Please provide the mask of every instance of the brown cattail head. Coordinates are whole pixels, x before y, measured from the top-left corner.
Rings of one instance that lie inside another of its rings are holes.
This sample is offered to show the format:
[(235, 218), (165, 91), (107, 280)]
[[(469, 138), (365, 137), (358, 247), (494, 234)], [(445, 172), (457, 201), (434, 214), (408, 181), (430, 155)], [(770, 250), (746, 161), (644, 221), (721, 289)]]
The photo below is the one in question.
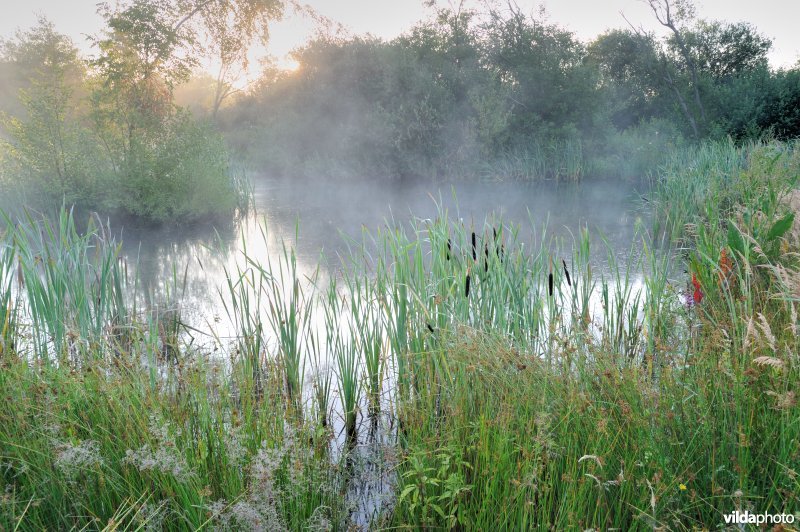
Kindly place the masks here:
[(468, 270), (465, 281), (465, 297), (468, 298), (470, 293), (471, 280), (471, 276)]
[(489, 264), (489, 255), (488, 242), (486, 242), (484, 248), (484, 257), (485, 255), (484, 270), (486, 272), (488, 272)]
[(562, 262), (566, 280), (569, 287), (571, 287), (572, 286), (571, 279), (566, 263), (564, 259), (562, 259)]
[(550, 297), (554, 296), (553, 295), (554, 285), (554, 281), (552, 272), (548, 274), (548, 292)]
[(472, 251), (472, 255), (473, 261), (477, 261), (476, 244), (476, 233), (472, 230), (471, 237)]
[(450, 258), (452, 250), (452, 246), (451, 239), (449, 238), (447, 239), (446, 252), (446, 260), (450, 261)]

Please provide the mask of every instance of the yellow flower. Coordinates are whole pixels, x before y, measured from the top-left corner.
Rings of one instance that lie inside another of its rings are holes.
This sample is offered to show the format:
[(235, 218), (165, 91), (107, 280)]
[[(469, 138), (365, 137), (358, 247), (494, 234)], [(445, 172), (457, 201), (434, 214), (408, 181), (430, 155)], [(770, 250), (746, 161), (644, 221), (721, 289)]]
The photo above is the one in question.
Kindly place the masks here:
[(679, 484), (679, 488), (682, 492), (683, 491), (687, 490), (687, 486), (685, 484), (681, 483)]

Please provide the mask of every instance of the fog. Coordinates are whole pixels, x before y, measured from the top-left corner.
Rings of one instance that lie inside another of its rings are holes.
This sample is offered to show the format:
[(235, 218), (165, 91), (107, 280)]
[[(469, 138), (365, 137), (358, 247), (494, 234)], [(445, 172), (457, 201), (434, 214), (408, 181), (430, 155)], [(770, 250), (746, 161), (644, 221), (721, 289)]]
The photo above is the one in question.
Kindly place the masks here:
[[(321, 266), (320, 282), (337, 273), (351, 258), (351, 251), (363, 242), (371, 243), (379, 232), (399, 228), (410, 230), (413, 222), (425, 223), (445, 214), (456, 223), (482, 234), (502, 224), (508, 228), (519, 228), (519, 241), (530, 248), (544, 239), (549, 247), (569, 261), (575, 241), (582, 229), (589, 230), (593, 240), (592, 261), (601, 275), (610, 257), (622, 264), (638, 258), (641, 247), (640, 239), (646, 237), (652, 228), (642, 195), (648, 184), (601, 180), (582, 184), (476, 183), (438, 183), (422, 182), (378, 184), (359, 181), (338, 182), (308, 181), (303, 183), (261, 175), (254, 179), (254, 209), (234, 227), (212, 228), (207, 224), (155, 228), (131, 226), (120, 231), (124, 256), (131, 269), (139, 274), (144, 294), (163, 304), (176, 276), (181, 287), (181, 307), (188, 324), (201, 330), (225, 315), (219, 299), (218, 289), (225, 277), (224, 269), (234, 270), (246, 247), (248, 255), (277, 262), (283, 242), (297, 253), (299, 271), (309, 277)], [(223, 323), (214, 327), (218, 336), (229, 336)], [(262, 233), (265, 227), (269, 237), (265, 245)]]

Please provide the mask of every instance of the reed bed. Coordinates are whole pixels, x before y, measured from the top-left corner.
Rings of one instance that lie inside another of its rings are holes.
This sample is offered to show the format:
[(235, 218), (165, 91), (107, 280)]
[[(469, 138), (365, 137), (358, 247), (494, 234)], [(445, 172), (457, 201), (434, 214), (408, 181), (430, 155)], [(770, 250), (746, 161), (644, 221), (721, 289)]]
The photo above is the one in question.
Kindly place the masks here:
[[(303, 275), (291, 247), (262, 232), (263, 246), (248, 242), (218, 291), (235, 338), (217, 338), (215, 351), (198, 348), (181, 334), (180, 316), (141, 310), (109, 232), (97, 224), (78, 232), (70, 212), (51, 223), (32, 217), (17, 226), (7, 219), (0, 248), (0, 395), (14, 406), (0, 411), (0, 529), (346, 529), (355, 522), (403, 529), (710, 529), (734, 510), (794, 514), (800, 511), (797, 306), (800, 301), (800, 240), (791, 199), (800, 161), (793, 146), (767, 144), (738, 148), (728, 145), (700, 148), (686, 170), (689, 194), (669, 171), (656, 186), (652, 201), (684, 246), (675, 253), (668, 238), (660, 245), (644, 231), (621, 261), (606, 242), (584, 229), (567, 241), (551, 238), (544, 222), (523, 242), (519, 228), (495, 217), (467, 225), (440, 208), (437, 218), (394, 224), (353, 243), (337, 274), (323, 280), (319, 269)], [(360, 480), (353, 458), (369, 439), (358, 420), (381, 420), (394, 498), (365, 512), (349, 504)], [(181, 284), (176, 270), (172, 294), (177, 298)], [(600, 268), (597, 247), (608, 256)]]

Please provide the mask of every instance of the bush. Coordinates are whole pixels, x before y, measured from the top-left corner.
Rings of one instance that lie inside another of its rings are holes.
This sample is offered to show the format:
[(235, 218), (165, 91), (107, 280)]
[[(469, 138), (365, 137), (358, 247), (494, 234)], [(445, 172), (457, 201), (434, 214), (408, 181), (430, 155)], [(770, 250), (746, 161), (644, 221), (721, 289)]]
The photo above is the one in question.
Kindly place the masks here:
[(174, 219), (193, 219), (230, 213), (237, 207), (237, 192), (230, 177), (228, 158), (223, 139), (210, 124), (193, 120), (188, 112), (182, 111), (170, 119), (164, 131), (155, 139), (147, 143), (138, 141), (132, 146), (130, 158), (116, 177), (119, 181), (121, 196), (110, 199), (113, 206), (136, 216), (153, 221), (162, 221)]

